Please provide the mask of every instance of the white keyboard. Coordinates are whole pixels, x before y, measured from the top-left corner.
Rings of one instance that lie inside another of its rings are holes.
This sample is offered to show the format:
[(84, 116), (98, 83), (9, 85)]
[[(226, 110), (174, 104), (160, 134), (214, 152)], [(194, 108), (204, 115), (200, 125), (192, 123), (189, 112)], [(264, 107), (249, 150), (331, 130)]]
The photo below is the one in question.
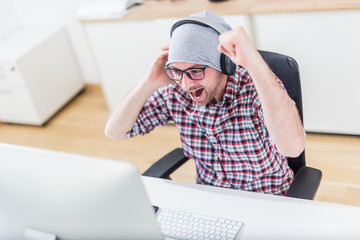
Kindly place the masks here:
[(235, 240), (238, 236), (242, 227), (243, 227), (243, 223), (239, 221), (232, 220), (210, 216), (203, 215), (191, 213), (173, 209), (160, 209), (157, 214), (157, 217), (160, 228), (165, 238), (170, 239), (183, 239), (200, 240), (204, 239)]

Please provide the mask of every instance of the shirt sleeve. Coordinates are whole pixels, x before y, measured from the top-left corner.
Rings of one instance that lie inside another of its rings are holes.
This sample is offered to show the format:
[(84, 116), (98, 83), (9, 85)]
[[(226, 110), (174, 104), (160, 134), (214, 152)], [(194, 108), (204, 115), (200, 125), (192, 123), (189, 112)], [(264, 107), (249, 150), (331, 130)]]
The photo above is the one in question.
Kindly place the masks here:
[(161, 126), (167, 123), (171, 118), (171, 117), (167, 108), (166, 101), (166, 94), (167, 88), (163, 87), (156, 91), (147, 101), (140, 112), (136, 121), (132, 129), (128, 131), (125, 137), (128, 138), (133, 137), (137, 135), (144, 135), (150, 132), (157, 127)]

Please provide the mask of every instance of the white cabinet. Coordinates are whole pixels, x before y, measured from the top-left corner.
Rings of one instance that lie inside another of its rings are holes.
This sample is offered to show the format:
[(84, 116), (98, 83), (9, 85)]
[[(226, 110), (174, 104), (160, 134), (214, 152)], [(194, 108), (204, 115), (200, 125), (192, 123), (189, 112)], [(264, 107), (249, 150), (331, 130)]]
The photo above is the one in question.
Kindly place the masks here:
[(257, 48), (277, 52), (294, 57), (299, 65), (302, 84), (304, 112), (304, 123), (307, 131), (318, 132), (348, 134), (360, 134), (360, 99), (359, 95), (360, 87), (360, 10), (347, 11), (309, 12), (301, 13), (261, 14), (253, 15), (253, 32)]
[(52, 26), (27, 26), (19, 29), (5, 38), (0, 43), (0, 121), (14, 123), (37, 125), (42, 125), (55, 113), (80, 91), (84, 87), (70, 43), (65, 29)]
[[(92, 22), (85, 22), (84, 25), (93, 53), (99, 72), (102, 88), (110, 111), (112, 111), (120, 101), (146, 73), (152, 63), (160, 52), (160, 49), (169, 42), (171, 26), (180, 19), (170, 18), (160, 19), (132, 21), (114, 21)], [(248, 16), (226, 16), (225, 19), (231, 26), (243, 25), (251, 36), (249, 20)]]

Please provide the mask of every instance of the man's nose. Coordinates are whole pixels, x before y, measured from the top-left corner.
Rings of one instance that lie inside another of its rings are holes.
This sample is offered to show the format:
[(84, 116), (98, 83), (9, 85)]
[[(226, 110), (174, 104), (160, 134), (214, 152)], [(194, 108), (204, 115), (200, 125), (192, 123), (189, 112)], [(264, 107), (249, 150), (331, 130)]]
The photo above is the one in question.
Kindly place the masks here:
[(187, 91), (189, 89), (193, 86), (194, 82), (194, 81), (187, 76), (187, 74), (183, 73), (183, 77), (181, 81), (181, 87), (185, 90)]

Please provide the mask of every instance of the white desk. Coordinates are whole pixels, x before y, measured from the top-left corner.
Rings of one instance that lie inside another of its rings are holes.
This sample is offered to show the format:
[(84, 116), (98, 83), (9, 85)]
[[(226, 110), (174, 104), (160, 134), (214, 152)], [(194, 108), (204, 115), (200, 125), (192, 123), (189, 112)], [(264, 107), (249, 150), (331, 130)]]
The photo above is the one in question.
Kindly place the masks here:
[[(241, 191), (194, 184), (178, 182), (148, 177), (141, 177), (151, 203), (160, 207), (167, 208), (176, 208), (188, 211), (240, 220), (245, 223), (245, 228), (242, 235), (242, 240), (261, 240), (265, 239), (286, 240), (299, 239), (303, 240), (320, 239), (333, 240), (360, 239), (359, 221), (360, 217), (360, 207), (357, 207), (306, 200)], [(39, 159), (61, 159), (66, 157), (69, 161), (79, 159), (85, 159), (90, 161), (93, 157), (70, 154), (66, 154), (54, 151), (45, 151), (41, 149), (22, 147), (15, 148), (10, 145), (0, 143), (0, 161), (8, 157), (23, 157), (28, 161)], [(19, 166), (19, 171), (32, 171), (24, 166)]]
[(240, 220), (245, 223), (245, 228), (242, 235), (242, 240), (254, 240), (271, 239), (282, 240), (297, 239), (301, 240), (320, 239), (338, 239), (360, 239), (360, 208), (344, 205), (334, 204), (277, 196), (219, 188), (215, 187), (191, 184), (147, 177), (142, 177), (146, 189), (149, 197), (152, 204), (162, 207), (171, 208), (177, 208), (189, 211), (211, 215), (215, 215)]

